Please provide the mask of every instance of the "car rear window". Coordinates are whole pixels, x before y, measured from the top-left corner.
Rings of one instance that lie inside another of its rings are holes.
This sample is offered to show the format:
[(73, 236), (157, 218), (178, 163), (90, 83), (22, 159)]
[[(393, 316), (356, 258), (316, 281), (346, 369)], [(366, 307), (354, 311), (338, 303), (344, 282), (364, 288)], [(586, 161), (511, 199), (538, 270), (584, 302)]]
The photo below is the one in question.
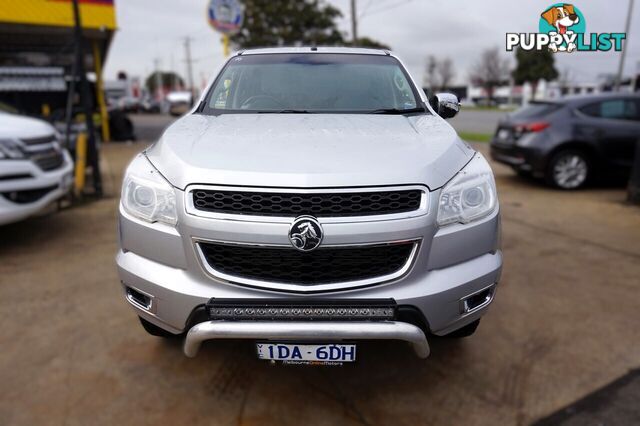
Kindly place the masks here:
[(547, 102), (532, 102), (530, 103), (511, 114), (511, 117), (519, 119), (526, 119), (540, 117), (547, 115), (561, 108), (563, 106), (559, 103)]

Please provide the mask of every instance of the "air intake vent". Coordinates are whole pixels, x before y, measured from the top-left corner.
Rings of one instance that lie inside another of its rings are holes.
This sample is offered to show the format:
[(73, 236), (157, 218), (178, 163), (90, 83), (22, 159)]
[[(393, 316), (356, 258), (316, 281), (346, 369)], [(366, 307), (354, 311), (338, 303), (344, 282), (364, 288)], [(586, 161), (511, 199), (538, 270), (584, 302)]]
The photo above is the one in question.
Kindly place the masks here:
[(205, 242), (199, 243), (205, 262), (216, 272), (246, 280), (255, 280), (265, 283), (279, 283), (306, 286), (350, 282), (388, 277), (404, 269), (411, 259), (417, 242), (406, 242), (372, 246), (322, 247), (312, 252), (302, 252), (292, 248), (232, 245)]
[(293, 193), (233, 191), (206, 189), (192, 190), (194, 208), (203, 211), (230, 214), (264, 216), (294, 217), (307, 214), (317, 217), (335, 217), (380, 215), (400, 213), (414, 211), (419, 209), (423, 192), (419, 190), (404, 190), (365, 192)]

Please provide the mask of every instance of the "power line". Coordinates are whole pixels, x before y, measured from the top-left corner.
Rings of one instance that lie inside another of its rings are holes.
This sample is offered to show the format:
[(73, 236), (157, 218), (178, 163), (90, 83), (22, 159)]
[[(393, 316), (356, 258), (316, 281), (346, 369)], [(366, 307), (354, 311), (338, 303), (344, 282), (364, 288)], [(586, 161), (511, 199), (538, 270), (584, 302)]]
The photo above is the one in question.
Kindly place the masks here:
[[(361, 19), (368, 15), (367, 11), (368, 12), (370, 8), (373, 4), (373, 0), (369, 0), (363, 9), (358, 18)], [(376, 6), (383, 4), (390, 0), (377, 0), (376, 2)]]
[(366, 14), (373, 1), (374, 0), (369, 0), (366, 4), (362, 11), (358, 17), (358, 19), (362, 19)]
[(389, 6), (376, 9), (372, 10), (369, 14), (370, 15), (376, 14), (382, 12), (390, 10), (406, 5), (415, 0), (403, 0), (389, 5)]

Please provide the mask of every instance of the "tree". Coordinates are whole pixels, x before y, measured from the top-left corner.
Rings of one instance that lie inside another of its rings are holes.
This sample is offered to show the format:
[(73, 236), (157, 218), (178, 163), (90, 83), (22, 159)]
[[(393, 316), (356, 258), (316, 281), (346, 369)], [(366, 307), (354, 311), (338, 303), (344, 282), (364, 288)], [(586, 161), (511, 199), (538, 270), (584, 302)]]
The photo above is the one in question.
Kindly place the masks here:
[(439, 84), (438, 77), (436, 72), (438, 64), (437, 60), (434, 55), (429, 55), (425, 62), (425, 69), (423, 79), (423, 86), (424, 86), (433, 92), (437, 91)]
[[(170, 87), (185, 87), (184, 80), (180, 76), (173, 72), (163, 72), (159, 71), (160, 75), (160, 80), (163, 88)], [(147, 88), (148, 92), (153, 94), (156, 93), (157, 87), (157, 78), (156, 74), (159, 72), (154, 72), (147, 77), (145, 81), (145, 87)]]
[(455, 77), (455, 72), (452, 59), (448, 58), (438, 59), (433, 55), (429, 55), (426, 60), (425, 67), (425, 71), (423, 79), (423, 85), (428, 88), (432, 92), (442, 91), (451, 86), (452, 82)]
[(539, 51), (526, 51), (522, 49), (517, 49), (516, 56), (517, 66), (512, 75), (516, 84), (523, 84), (527, 82), (532, 85), (532, 100), (535, 96), (538, 82), (541, 79), (548, 81), (556, 79), (559, 74), (554, 65), (554, 60), (553, 53), (546, 49)]
[(439, 89), (441, 90), (445, 90), (451, 86), (455, 77), (455, 72), (452, 59), (447, 57), (440, 61), (437, 66), (437, 72), (439, 79), (440, 86)]
[(338, 29), (334, 20), (342, 16), (340, 10), (319, 0), (284, 0), (280, 1), (266, 0), (244, 0), (243, 4), (245, 8), (243, 26), (240, 32), (230, 38), (235, 48), (294, 45), (339, 45), (344, 44), (343, 36)]
[(573, 79), (570, 68), (565, 67), (558, 77), (558, 81), (562, 96), (568, 94), (571, 87)]
[(492, 104), (495, 87), (504, 84), (509, 80), (509, 64), (508, 60), (501, 57), (501, 53), (499, 47), (495, 47), (483, 51), (478, 61), (473, 67), (470, 76), (473, 83), (482, 87), (487, 94), (488, 102)]
[(359, 37), (356, 43), (349, 41), (345, 41), (343, 45), (350, 46), (379, 49), (388, 50), (392, 50), (389, 46), (368, 37)]

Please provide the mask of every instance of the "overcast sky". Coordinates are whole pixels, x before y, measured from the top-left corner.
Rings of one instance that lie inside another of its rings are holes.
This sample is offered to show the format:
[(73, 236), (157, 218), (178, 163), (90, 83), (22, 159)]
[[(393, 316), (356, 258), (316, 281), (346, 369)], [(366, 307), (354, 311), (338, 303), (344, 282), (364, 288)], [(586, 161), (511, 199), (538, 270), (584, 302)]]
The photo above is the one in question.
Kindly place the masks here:
[[(540, 13), (554, 2), (546, 0), (358, 0), (359, 35), (371, 37), (388, 45), (403, 59), (416, 79), (422, 81), (425, 57), (430, 54), (440, 57), (448, 56), (454, 61), (458, 83), (466, 83), (469, 72), (482, 49), (497, 46), (505, 50), (505, 32), (537, 32)], [(173, 70), (186, 77), (184, 37), (192, 37), (192, 52), (196, 85), (208, 77), (223, 60), (220, 37), (208, 24), (206, 14), (208, 0), (116, 0), (118, 28), (106, 65), (106, 79), (113, 79), (119, 70), (126, 70), (130, 76), (146, 77), (154, 68), (154, 58), (158, 59), (162, 70)], [(616, 72), (620, 53), (612, 52), (556, 53), (558, 71), (568, 70), (572, 79), (583, 82), (594, 81), (598, 74)], [(628, 1), (580, 0), (571, 3), (580, 8), (585, 17), (587, 32), (624, 32)], [(640, 72), (640, 4), (636, 4), (632, 18), (630, 35), (625, 43), (627, 54), (625, 74)], [(350, 32), (349, 0), (327, 0), (342, 11), (343, 16), (339, 23), (340, 28), (348, 37)], [(505, 51), (505, 57), (512, 56)]]

